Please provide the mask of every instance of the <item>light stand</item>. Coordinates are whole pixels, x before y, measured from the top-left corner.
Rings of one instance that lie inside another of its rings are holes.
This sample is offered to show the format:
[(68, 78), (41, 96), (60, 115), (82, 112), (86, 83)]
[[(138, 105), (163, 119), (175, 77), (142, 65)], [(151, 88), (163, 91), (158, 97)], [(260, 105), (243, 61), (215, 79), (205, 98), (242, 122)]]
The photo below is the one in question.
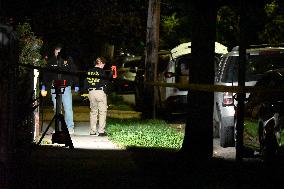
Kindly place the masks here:
[(64, 93), (65, 89), (65, 80), (63, 80), (63, 84), (61, 80), (55, 80), (53, 86), (54, 84), (55, 91), (56, 97), (55, 96), (56, 101), (55, 114), (44, 132), (42, 136), (37, 144), (39, 145), (46, 134), (53, 121), (55, 121), (55, 131), (52, 135), (52, 143), (65, 144), (66, 147), (70, 146), (68, 147), (71, 149), (75, 148), (74, 147), (68, 130), (64, 117), (61, 113), (62, 105), (62, 94)]

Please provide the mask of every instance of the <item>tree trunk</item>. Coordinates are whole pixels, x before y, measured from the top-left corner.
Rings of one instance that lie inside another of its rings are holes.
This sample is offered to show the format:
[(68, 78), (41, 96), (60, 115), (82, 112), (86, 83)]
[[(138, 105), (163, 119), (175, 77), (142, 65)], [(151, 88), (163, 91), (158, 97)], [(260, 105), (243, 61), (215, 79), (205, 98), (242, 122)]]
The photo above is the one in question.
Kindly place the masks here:
[[(217, 14), (216, 1), (212, 1), (206, 5), (200, 2), (192, 1), (189, 4), (189, 9), (193, 20), (192, 31), (192, 56), (193, 60), (189, 70), (189, 83), (208, 84), (214, 84), (214, 58), (216, 31), (216, 16)], [(213, 103), (214, 93), (212, 92), (193, 91), (189, 90), (188, 93), (188, 105), (189, 111), (185, 131), (185, 135), (181, 151), (185, 155), (190, 158), (200, 160), (207, 160), (211, 158), (213, 153)]]
[[(158, 54), (159, 34), (160, 12), (160, 0), (149, 0), (148, 16), (147, 23), (147, 27), (146, 48), (145, 66), (146, 70), (145, 75), (145, 80), (148, 81), (154, 81), (154, 83), (157, 79), (157, 72)], [(152, 118), (156, 119), (156, 111), (157, 87), (152, 86), (148, 85), (143, 88), (145, 88), (145, 92), (147, 96), (146, 99), (147, 102), (151, 102), (152, 110)]]

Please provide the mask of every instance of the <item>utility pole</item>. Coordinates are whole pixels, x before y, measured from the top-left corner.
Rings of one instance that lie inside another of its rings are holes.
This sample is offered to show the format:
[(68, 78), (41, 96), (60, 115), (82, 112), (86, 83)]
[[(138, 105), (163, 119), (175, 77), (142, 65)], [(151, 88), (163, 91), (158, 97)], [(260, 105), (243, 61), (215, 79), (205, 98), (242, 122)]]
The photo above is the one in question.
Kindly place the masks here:
[[(158, 58), (159, 38), (159, 34), (160, 12), (160, 0), (149, 0), (148, 12), (147, 25), (146, 48), (145, 65), (146, 70), (145, 75), (145, 80), (148, 81), (157, 81), (157, 70)], [(157, 87), (151, 86), (147, 86), (145, 87), (146, 91), (146, 94), (151, 96), (152, 101), (153, 111), (152, 115), (155, 120), (156, 116)]]

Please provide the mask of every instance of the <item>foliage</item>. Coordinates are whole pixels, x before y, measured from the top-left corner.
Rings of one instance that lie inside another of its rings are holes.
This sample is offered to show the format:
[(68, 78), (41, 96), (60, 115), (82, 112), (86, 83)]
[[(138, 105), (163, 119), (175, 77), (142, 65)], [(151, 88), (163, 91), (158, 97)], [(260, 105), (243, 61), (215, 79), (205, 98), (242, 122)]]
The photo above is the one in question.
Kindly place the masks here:
[[(19, 73), (16, 85), (16, 93), (17, 101), (15, 102), (17, 105), (17, 123), (19, 128), (17, 128), (18, 140), (27, 141), (28, 139), (32, 139), (32, 129), (34, 118), (34, 98), (38, 97), (39, 93), (34, 91), (34, 69), (27, 69), (21, 65), (19, 68)], [(35, 66), (44, 66), (45, 62), (42, 58), (40, 50), (44, 42), (39, 38), (36, 37), (32, 31), (30, 24), (27, 21), (22, 24), (18, 24), (16, 30), (19, 40), (19, 63), (23, 64), (27, 64)]]
[(174, 6), (170, 6), (171, 8), (163, 6), (161, 7), (165, 7), (161, 10), (160, 32), (160, 49), (164, 49), (166, 50), (171, 49), (181, 43), (184, 43), (190, 41), (191, 35), (191, 26), (192, 20), (188, 13), (189, 12), (186, 8), (186, 6), (182, 6), (183, 4), (178, 3), (174, 3)]
[(176, 13), (171, 14), (173, 15), (167, 16), (162, 16), (162, 23), (161, 25), (164, 29), (165, 27), (165, 30), (168, 35), (176, 30), (173, 30), (178, 26), (180, 25), (179, 20), (179, 18), (176, 18)]
[(180, 18), (177, 18), (177, 14), (174, 12), (171, 16), (161, 15), (161, 24), (160, 22), (161, 31), (160, 29), (161, 34), (160, 45), (162, 49), (168, 49), (173, 48), (168, 46), (169, 41), (171, 41), (173, 35), (174, 36), (176, 37), (176, 32), (178, 25), (179, 27), (181, 23)]
[[(135, 54), (137, 51), (144, 52), (144, 44), (146, 33), (147, 7), (147, 0), (134, 0), (130, 1), (122, 0), (114, 0), (100, 1), (86, 0), (83, 2), (75, 0), (70, 0), (68, 1), (40, 1), (33, 5), (35, 10), (41, 10), (32, 12), (36, 30), (39, 33), (44, 34), (44, 40), (49, 42), (51, 46), (59, 41), (64, 44), (68, 45), (72, 49), (76, 48), (85, 53), (89, 53), (93, 56), (97, 52), (95, 56), (99, 56), (102, 50), (101, 47), (105, 44), (115, 45), (115, 49), (126, 48), (133, 50)], [(88, 54), (84, 56), (90, 56)]]
[(231, 8), (228, 6), (224, 6), (219, 9), (217, 14), (216, 33), (216, 41), (217, 41), (229, 47), (229, 48), (234, 46), (238, 44), (239, 38), (239, 31), (240, 33), (239, 24), (239, 17), (235, 11)]
[(29, 23), (25, 22), (26, 23), (20, 24), (18, 25), (16, 29), (20, 39), (19, 38), (20, 52), (19, 59), (20, 63), (24, 64), (28, 64), (36, 66), (43, 66), (45, 65), (45, 61), (42, 58), (40, 51), (41, 46), (43, 45), (43, 41), (39, 38), (36, 37), (32, 31), (31, 27)]
[[(101, 47), (105, 44), (110, 44), (114, 45), (116, 50), (122, 48), (131, 50), (135, 54), (144, 54), (147, 19), (148, 0), (115, 0), (99, 1), (85, 0), (84, 2), (73, 0), (68, 1), (39, 1), (35, 2), (29, 6), (19, 2), (13, 2), (18, 8), (20, 16), (29, 11), (32, 20), (34, 31), (44, 37), (44, 41), (48, 41), (49, 45), (60, 42), (68, 45), (72, 49), (77, 49), (81, 52), (76, 55), (86, 57), (95, 56), (101, 52)], [(283, 30), (283, 1), (279, 0), (265, 0), (258, 3), (254, 1), (248, 1), (247, 4), (251, 4), (250, 10), (246, 11), (247, 17), (250, 27), (246, 28), (250, 33), (248, 37), (253, 43), (269, 43), (282, 42), (284, 37)], [(172, 1), (168, 0), (163, 0), (161, 3), (160, 42), (160, 49), (170, 49), (183, 42), (187, 42), (191, 40), (192, 21), (190, 15), (190, 8), (187, 1), (181, 0)], [(219, 7), (216, 29), (216, 40), (230, 48), (231, 47), (239, 44), (239, 23), (238, 2), (234, 1), (220, 1), (223, 6)], [(90, 62), (88, 58), (82, 60), (82, 57), (78, 57), (82, 65), (84, 61)], [(265, 9), (262, 5), (267, 2)]]
[(178, 131), (173, 128), (169, 127), (165, 121), (159, 120), (140, 120), (136, 119), (126, 120), (121, 120), (107, 119), (107, 131), (109, 135), (110, 140), (116, 143), (125, 147), (144, 147), (163, 148), (180, 149), (182, 144), (184, 134), (182, 132)]
[(265, 9), (264, 7), (267, 18), (267, 20), (265, 26), (264, 31), (260, 32), (259, 36), (260, 40), (264, 43), (274, 44), (283, 43), (284, 41), (284, 11), (283, 7), (281, 8), (278, 1), (274, 0), (270, 3), (266, 4)]

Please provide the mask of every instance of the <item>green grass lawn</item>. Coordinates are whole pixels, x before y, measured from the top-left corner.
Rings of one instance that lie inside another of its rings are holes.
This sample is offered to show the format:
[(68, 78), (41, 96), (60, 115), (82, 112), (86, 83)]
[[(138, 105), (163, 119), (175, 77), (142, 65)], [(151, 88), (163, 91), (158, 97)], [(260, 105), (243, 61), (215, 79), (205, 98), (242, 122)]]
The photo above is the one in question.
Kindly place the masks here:
[[(113, 142), (125, 148), (132, 147), (139, 147), (160, 148), (175, 149), (179, 150), (181, 148), (184, 136), (184, 134), (182, 131), (169, 126), (165, 121), (161, 120), (145, 119), (147, 120), (139, 119), (126, 119), (108, 118), (106, 130), (108, 134), (109, 139)], [(108, 94), (108, 110), (134, 111), (134, 105), (128, 103), (124, 101), (122, 96), (115, 93)]]
[(258, 123), (250, 120), (244, 120), (244, 134), (243, 139), (244, 137), (244, 143), (245, 145), (254, 149), (258, 149), (259, 148), (258, 137)]
[(122, 146), (126, 148), (129, 147), (139, 147), (162, 148), (166, 148), (175, 149), (179, 150), (181, 147), (184, 135), (183, 131), (179, 131), (174, 128), (170, 127), (165, 121), (161, 120), (154, 120), (126, 119), (122, 120), (118, 119), (107, 119), (107, 127), (106, 129), (110, 140), (117, 144)]

